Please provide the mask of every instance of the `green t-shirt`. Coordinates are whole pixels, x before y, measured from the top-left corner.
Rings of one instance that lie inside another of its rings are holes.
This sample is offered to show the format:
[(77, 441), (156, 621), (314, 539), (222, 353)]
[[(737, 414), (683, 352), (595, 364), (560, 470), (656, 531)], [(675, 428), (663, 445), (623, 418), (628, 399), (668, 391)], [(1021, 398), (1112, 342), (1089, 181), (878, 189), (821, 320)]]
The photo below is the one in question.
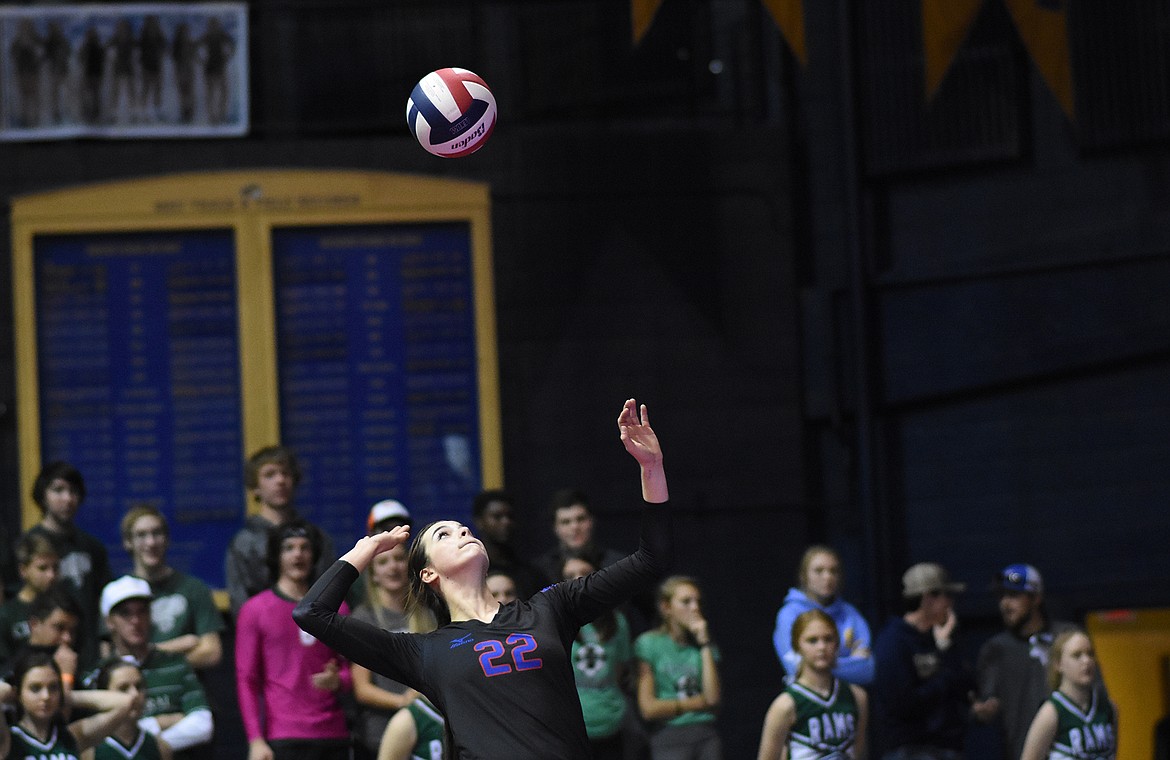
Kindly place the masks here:
[(608, 738), (619, 731), (625, 715), (627, 703), (619, 683), (620, 667), (630, 664), (631, 648), (629, 625), (623, 614), (616, 612), (616, 629), (609, 641), (601, 642), (594, 623), (585, 625), (572, 645), (571, 656), (577, 689), (581, 703), (588, 736), (592, 739)]
[(445, 721), (442, 715), (425, 698), (420, 696), (406, 707), (414, 719), (417, 738), (415, 746), (412, 751), (412, 760), (443, 760), (443, 746), (445, 735)]
[(6, 662), (22, 649), (29, 639), (30, 633), (28, 622), (29, 612), (31, 604), (22, 600), (18, 597), (14, 597), (0, 605), (0, 663)]
[(176, 570), (167, 578), (150, 584), (154, 597), (151, 603), (152, 628), (151, 641), (155, 643), (170, 640), (185, 634), (201, 635), (213, 632), (220, 632), (225, 628), (223, 617), (215, 606), (209, 587), (197, 578)]
[[(668, 634), (656, 630), (644, 633), (635, 641), (635, 655), (637, 659), (648, 664), (653, 672), (656, 698), (664, 700), (678, 700), (702, 694), (702, 653), (698, 647), (679, 644)], [(709, 711), (688, 712), (667, 721), (665, 725), (678, 726), (711, 722), (715, 720), (715, 715)], [(712, 653), (718, 663), (719, 655), (717, 648), (712, 647)]]

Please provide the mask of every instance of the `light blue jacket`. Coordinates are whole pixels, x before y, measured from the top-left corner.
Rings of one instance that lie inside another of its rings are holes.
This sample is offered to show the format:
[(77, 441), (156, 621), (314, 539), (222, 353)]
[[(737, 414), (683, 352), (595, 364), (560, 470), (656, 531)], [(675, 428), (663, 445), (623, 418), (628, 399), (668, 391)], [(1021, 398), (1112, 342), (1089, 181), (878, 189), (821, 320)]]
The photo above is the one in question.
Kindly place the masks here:
[(796, 618), (808, 610), (819, 608), (833, 618), (841, 635), (841, 646), (834, 674), (843, 680), (862, 686), (868, 685), (874, 680), (875, 668), (872, 650), (868, 656), (859, 657), (852, 654), (853, 649), (860, 647), (871, 650), (871, 634), (867, 622), (856, 608), (839, 598), (826, 606), (818, 605), (797, 588), (790, 588), (782, 606), (778, 612), (773, 639), (775, 650), (790, 680), (794, 679), (801, 657), (791, 648), (791, 631)]

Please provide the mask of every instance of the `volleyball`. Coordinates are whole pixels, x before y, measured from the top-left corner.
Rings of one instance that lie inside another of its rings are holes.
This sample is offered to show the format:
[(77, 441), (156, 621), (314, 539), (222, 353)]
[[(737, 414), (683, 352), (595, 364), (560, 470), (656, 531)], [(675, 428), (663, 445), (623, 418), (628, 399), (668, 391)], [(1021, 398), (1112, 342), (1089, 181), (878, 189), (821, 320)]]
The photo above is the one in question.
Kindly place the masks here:
[(412, 133), (423, 148), (434, 155), (451, 158), (469, 155), (483, 146), (493, 130), (496, 119), (496, 104), (493, 94), (484, 80), (471, 71), (460, 68), (443, 68), (426, 74), (415, 86), (408, 101), (406, 112), (408, 125)]

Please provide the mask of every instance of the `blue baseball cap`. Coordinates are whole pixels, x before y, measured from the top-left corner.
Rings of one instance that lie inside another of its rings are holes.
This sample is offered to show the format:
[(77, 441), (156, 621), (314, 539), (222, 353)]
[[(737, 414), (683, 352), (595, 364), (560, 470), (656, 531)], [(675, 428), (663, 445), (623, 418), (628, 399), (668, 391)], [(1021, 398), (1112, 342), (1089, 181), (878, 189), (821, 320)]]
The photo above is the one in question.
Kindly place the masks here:
[(998, 575), (995, 582), (996, 587), (1001, 590), (1031, 593), (1043, 593), (1043, 582), (1040, 572), (1031, 565), (1019, 563), (1007, 566)]

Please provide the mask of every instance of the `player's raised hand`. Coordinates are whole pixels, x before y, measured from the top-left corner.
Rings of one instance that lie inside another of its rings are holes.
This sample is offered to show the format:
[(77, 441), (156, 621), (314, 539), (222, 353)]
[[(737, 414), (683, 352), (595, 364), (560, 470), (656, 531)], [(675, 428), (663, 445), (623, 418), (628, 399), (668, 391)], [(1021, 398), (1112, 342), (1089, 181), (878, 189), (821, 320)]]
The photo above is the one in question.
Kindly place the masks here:
[(641, 464), (645, 465), (659, 463), (662, 459), (662, 454), (658, 439), (650, 424), (646, 404), (638, 406), (635, 399), (628, 399), (623, 406), (617, 421), (621, 439), (625, 448)]
[(410, 537), (410, 528), (406, 525), (399, 525), (390, 530), (373, 535), (360, 538), (350, 550), (339, 558), (354, 566), (360, 574), (376, 556), (408, 541)]

